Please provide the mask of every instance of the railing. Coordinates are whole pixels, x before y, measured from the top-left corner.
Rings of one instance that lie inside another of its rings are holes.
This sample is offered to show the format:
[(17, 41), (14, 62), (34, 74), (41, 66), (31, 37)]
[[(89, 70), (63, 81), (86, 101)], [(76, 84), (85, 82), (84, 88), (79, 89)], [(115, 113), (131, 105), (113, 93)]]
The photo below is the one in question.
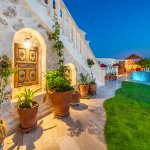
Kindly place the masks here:
[[(64, 42), (65, 46), (69, 45), (68, 48), (75, 56), (76, 54), (76, 59), (77, 59), (81, 58), (82, 59), (77, 61), (79, 62), (80, 60), (80, 64), (85, 67), (87, 71), (90, 72), (90, 71), (86, 63), (86, 60), (89, 58), (94, 60), (95, 64), (93, 68), (93, 73), (97, 79), (102, 81), (103, 82), (103, 72), (100, 67), (93, 53), (90, 48), (89, 43), (89, 42), (85, 40), (85, 35), (87, 34), (80, 29), (79, 29), (76, 23), (68, 10), (65, 5), (63, 1), (64, 0), (36, 0), (34, 1), (38, 1), (38, 3), (43, 5), (46, 9), (48, 11), (46, 11), (48, 16), (52, 18), (50, 19), (53, 20), (52, 17), (54, 16), (54, 12), (57, 16), (59, 24), (60, 22), (61, 29), (62, 41)], [(35, 2), (33, 2), (33, 0), (26, 0), (31, 3), (32, 6), (34, 6)], [(46, 19), (45, 18), (45, 22), (50, 23), (52, 28), (52, 22), (52, 21), (47, 22), (49, 21)], [(39, 13), (43, 13), (41, 9)], [(41, 14), (41, 17), (43, 17), (43, 14)], [(68, 43), (67, 41), (63, 39), (67, 39)], [(105, 84), (104, 83), (100, 83), (103, 84)], [(70, 50), (71, 49), (73, 50)]]

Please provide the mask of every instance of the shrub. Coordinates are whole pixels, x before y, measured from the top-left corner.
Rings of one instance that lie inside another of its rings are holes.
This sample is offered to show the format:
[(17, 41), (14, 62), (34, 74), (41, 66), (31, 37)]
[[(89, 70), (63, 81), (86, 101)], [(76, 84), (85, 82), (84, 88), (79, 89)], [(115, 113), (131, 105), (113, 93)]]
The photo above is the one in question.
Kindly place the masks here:
[(72, 88), (70, 80), (67, 79), (65, 75), (60, 74), (60, 72), (58, 71), (53, 71), (48, 73), (47, 72), (46, 78), (47, 82), (46, 86), (47, 88), (48, 89), (54, 92), (63, 92), (73, 90), (73, 86)]

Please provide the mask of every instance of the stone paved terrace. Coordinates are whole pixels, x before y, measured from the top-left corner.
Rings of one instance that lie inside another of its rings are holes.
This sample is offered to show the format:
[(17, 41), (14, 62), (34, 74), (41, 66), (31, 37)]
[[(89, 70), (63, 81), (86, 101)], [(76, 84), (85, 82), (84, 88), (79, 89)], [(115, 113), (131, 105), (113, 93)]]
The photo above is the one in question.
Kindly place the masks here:
[(108, 83), (104, 86), (98, 89), (97, 96), (93, 96), (88, 100), (81, 100), (81, 104), (75, 107), (75, 106), (71, 108), (71, 112), (70, 116), (64, 119), (60, 120), (56, 119), (52, 113), (38, 121), (38, 127), (28, 134), (24, 134), (18, 131), (14, 134), (10, 135), (6, 138), (5, 143), (4, 150), (34, 150), (32, 149), (41, 150), (105, 150), (107, 149), (105, 141), (104, 133), (104, 129), (106, 117), (103, 105), (104, 100), (114, 95), (115, 90), (119, 88), (121, 84), (121, 80), (117, 81), (113, 81)]

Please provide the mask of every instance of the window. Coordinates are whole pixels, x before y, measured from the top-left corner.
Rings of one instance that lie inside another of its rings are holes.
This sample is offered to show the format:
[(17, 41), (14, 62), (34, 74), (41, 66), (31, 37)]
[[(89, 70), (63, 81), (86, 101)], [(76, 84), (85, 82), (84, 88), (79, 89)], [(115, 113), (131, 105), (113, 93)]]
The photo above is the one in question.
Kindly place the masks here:
[(56, 9), (56, 4), (55, 0), (53, 0), (53, 9)]
[(62, 17), (63, 13), (62, 15), (62, 10), (60, 10), (60, 15), (61, 19)]
[(38, 84), (38, 48), (35, 47), (25, 48), (24, 45), (20, 44), (15, 44), (14, 59), (15, 67), (19, 68), (18, 69), (18, 70), (15, 74), (15, 88), (18, 87), (33, 85)]

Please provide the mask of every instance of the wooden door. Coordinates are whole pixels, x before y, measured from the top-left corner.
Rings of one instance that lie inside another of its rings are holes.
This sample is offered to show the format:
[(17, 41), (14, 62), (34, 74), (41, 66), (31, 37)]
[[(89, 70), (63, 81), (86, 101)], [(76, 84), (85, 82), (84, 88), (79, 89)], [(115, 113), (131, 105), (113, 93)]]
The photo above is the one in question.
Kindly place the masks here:
[(38, 48), (36, 47), (30, 47), (29, 49), (23, 48), (25, 47), (21, 44), (15, 44), (14, 59), (15, 67), (19, 69), (18, 70), (15, 74), (14, 83), (16, 84), (13, 86), (18, 87), (27, 86), (31, 85), (38, 84)]

